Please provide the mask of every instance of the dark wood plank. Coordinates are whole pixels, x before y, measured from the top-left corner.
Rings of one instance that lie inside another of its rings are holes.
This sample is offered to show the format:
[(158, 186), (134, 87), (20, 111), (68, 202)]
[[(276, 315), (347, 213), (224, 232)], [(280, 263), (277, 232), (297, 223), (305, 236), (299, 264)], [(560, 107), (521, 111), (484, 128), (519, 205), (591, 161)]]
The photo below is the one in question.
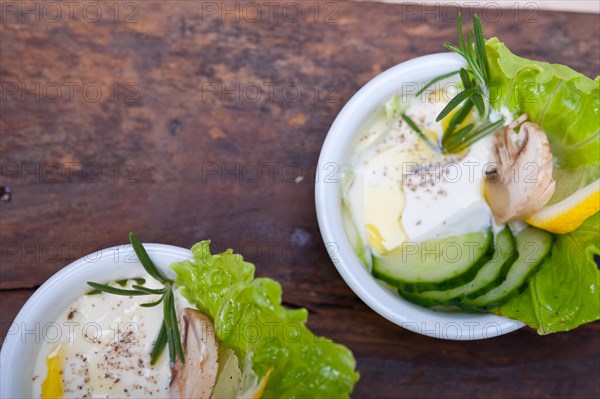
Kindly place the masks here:
[(0, 315), (0, 340), (2, 343), (9, 332), (14, 333), (19, 330), (13, 325), (14, 320), (21, 308), (33, 293), (35, 289), (19, 289), (17, 290), (4, 290), (0, 291), (1, 298)]
[[(91, 251), (125, 242), (128, 231), (136, 231), (144, 241), (187, 246), (210, 237), (216, 250), (232, 247), (257, 264), (259, 275), (277, 278), (284, 286), (284, 300), (289, 304), (311, 309), (310, 327), (347, 345), (354, 350), (362, 376), (355, 397), (463, 397), (467, 395), (498, 397), (600, 397), (596, 376), (600, 370), (600, 337), (597, 323), (569, 333), (540, 338), (528, 329), (496, 339), (472, 343), (440, 341), (410, 333), (384, 320), (361, 303), (339, 277), (322, 244), (315, 217), (313, 183), (320, 146), (336, 114), (357, 89), (384, 69), (416, 56), (442, 51), (442, 42), (455, 40), (455, 9), (352, 2), (319, 2), (317, 18), (313, 2), (295, 3), (304, 11), (300, 20), (282, 14), (282, 6), (253, 23), (249, 9), (226, 17), (211, 14), (204, 3), (192, 1), (144, 1), (122, 10), (116, 22), (108, 2), (100, 3), (104, 17), (96, 24), (76, 12), (74, 20), (15, 21), (22, 16), (9, 14), (0, 26), (0, 78), (2, 89), (0, 128), (1, 184), (11, 187), (12, 201), (0, 203), (0, 257), (1, 321), (6, 327), (34, 288), (63, 266)], [(592, 77), (600, 73), (600, 55), (598, 19), (593, 15), (505, 10), (499, 18), (490, 11), (483, 13), (486, 36), (498, 35), (519, 55), (567, 64)], [(94, 101), (96, 83), (103, 93)], [(123, 20), (132, 11), (135, 24)], [(294, 101), (295, 88), (300, 88), (302, 96)], [(58, 86), (63, 96), (54, 101)], [(324, 21), (332, 11), (334, 20)]]
[[(198, 239), (210, 236), (216, 243), (245, 245), (255, 239), (285, 243), (297, 228), (309, 229), (313, 243), (317, 243), (311, 183), (321, 143), (339, 108), (362, 84), (388, 67), (415, 56), (442, 50), (441, 43), (455, 38), (454, 13), (447, 8), (428, 13), (386, 4), (338, 4), (337, 23), (316, 23), (307, 11), (298, 24), (282, 17), (255, 23), (207, 16), (198, 2), (176, 2), (165, 6), (157, 2), (143, 2), (136, 13), (137, 23), (48, 23), (11, 23), (12, 14), (2, 27), (2, 81), (4, 91), (1, 152), (3, 160), (2, 181), (12, 188), (12, 202), (2, 204), (2, 289), (36, 286), (65, 264), (91, 250), (124, 242), (128, 230), (137, 230), (146, 241), (161, 241), (186, 246)], [(526, 15), (504, 11), (500, 21), (485, 23), (488, 36), (499, 34), (518, 54), (567, 63), (590, 75), (597, 74), (600, 66), (598, 45), (586, 39), (600, 35), (594, 16), (536, 12), (536, 23), (516, 23)], [(303, 96), (297, 101), (286, 100), (284, 86), (293, 97), (293, 85), (301, 88)], [(262, 89), (262, 97), (254, 103), (253, 87)], [(95, 87), (101, 87), (102, 95), (94, 102)], [(296, 185), (292, 180), (300, 173), (305, 179)], [(58, 86), (63, 97), (52, 102)], [(268, 88), (278, 84), (271, 97)], [(25, 89), (12, 94), (16, 85)]]

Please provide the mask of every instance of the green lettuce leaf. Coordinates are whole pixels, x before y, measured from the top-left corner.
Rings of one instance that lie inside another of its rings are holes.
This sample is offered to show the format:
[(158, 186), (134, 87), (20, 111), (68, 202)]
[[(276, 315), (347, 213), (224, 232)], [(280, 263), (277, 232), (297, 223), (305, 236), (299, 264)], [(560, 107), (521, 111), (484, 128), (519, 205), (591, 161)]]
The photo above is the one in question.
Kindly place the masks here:
[(255, 267), (230, 250), (219, 254), (210, 254), (210, 241), (203, 241), (191, 247), (195, 260), (175, 263), (171, 266), (177, 275), (176, 283), (181, 286), (183, 295), (213, 320), (217, 337), (224, 346), (234, 350), (241, 362), (250, 356), (255, 373), (261, 378), (271, 370), (263, 397), (292, 398), (304, 397), (325, 398), (343, 398), (349, 396), (359, 376), (355, 370), (356, 362), (350, 350), (325, 338), (316, 336), (305, 326), (308, 314), (306, 309), (288, 310), (281, 305), (282, 288), (278, 282), (267, 278), (254, 278)]
[[(556, 202), (600, 177), (600, 76), (593, 80), (563, 65), (530, 60), (512, 54), (496, 37), (485, 42), (490, 69), (490, 102), (497, 111), (504, 106), (516, 117), (527, 112), (530, 120), (541, 125), (546, 133), (557, 162), (554, 176), (557, 181), (557, 195), (550, 202)], [(493, 312), (524, 322), (542, 334), (570, 330), (580, 325), (600, 318), (599, 272), (594, 260), (594, 254), (599, 254), (600, 240), (599, 212), (574, 231), (557, 237), (550, 256), (539, 271), (530, 281), (523, 292)]]
[(541, 335), (573, 329), (585, 323), (592, 322), (600, 319), (600, 273), (594, 259), (594, 255), (600, 255), (600, 211), (586, 220), (575, 232), (557, 236), (550, 256), (544, 263), (541, 269), (530, 281), (524, 292), (495, 310), (497, 314), (522, 321), (535, 329)]
[(578, 167), (582, 164), (600, 166), (600, 76), (594, 80), (563, 65), (530, 60), (512, 54), (508, 48), (496, 38), (491, 38), (486, 43), (491, 78), (490, 87), (490, 101), (495, 110), (505, 105), (515, 117), (527, 112), (530, 120), (541, 125), (547, 134), (554, 154), (560, 167), (571, 169)]

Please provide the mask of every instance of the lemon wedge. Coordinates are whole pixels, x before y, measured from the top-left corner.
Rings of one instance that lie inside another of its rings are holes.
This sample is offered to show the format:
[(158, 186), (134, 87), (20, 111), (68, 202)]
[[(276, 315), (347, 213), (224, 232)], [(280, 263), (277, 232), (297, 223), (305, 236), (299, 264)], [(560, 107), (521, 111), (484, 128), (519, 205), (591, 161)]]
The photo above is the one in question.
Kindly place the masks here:
[(273, 369), (274, 368), (270, 368), (267, 372), (266, 374), (260, 382), (256, 390), (253, 394), (252, 398), (255, 399), (261, 399), (265, 389), (271, 373)]
[(548, 205), (523, 220), (529, 224), (552, 233), (563, 234), (571, 232), (578, 228), (586, 219), (600, 210), (600, 178), (594, 182), (576, 191), (572, 194), (558, 202)]

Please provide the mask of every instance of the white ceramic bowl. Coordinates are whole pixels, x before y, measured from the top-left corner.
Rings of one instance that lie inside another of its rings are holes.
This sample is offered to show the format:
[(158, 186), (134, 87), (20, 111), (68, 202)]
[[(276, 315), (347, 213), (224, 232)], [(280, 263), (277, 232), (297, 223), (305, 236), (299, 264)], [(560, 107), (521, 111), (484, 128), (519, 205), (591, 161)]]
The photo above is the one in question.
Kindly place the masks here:
[[(25, 304), (10, 327), (0, 354), (0, 398), (31, 398), (31, 383), (33, 375), (33, 366), (44, 337), (45, 326), (50, 326), (72, 302), (90, 290), (87, 281), (96, 281), (101, 282), (124, 279), (143, 275), (144, 270), (130, 244), (106, 249), (88, 255), (70, 264), (55, 274), (38, 289)], [(173, 246), (160, 244), (143, 244), (156, 266), (170, 277), (174, 277), (174, 273), (169, 267), (171, 263), (192, 258), (191, 250)]]
[(394, 95), (412, 90), (412, 94), (416, 93), (416, 88), (438, 76), (456, 70), (465, 65), (461, 57), (452, 53), (439, 53), (416, 58), (395, 66), (378, 75), (364, 86), (351, 98), (338, 115), (328, 133), (320, 154), (316, 184), (316, 207), (320, 230), (326, 246), (335, 266), (347, 284), (366, 304), (382, 316), (400, 326), (415, 332), (437, 338), (455, 340), (471, 340), (489, 338), (507, 333), (518, 329), (524, 325), (519, 322), (489, 314), (456, 313), (436, 311), (410, 303), (378, 281), (365, 269), (354, 252), (343, 227), (341, 207), (341, 195), (338, 181), (339, 173), (344, 166), (359, 134), (366, 128), (370, 118)]

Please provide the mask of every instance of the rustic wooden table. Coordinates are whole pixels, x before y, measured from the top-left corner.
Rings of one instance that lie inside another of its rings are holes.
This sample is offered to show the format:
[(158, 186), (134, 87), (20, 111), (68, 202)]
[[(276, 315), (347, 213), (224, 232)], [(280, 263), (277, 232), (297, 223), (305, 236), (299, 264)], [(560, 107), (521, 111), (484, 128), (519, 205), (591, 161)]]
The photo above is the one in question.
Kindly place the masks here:
[[(1, 203), (1, 308), (2, 337), (21, 306), (41, 283), (69, 262), (97, 249), (125, 243), (129, 231), (137, 231), (143, 240), (188, 247), (200, 239), (211, 238), (216, 250), (231, 247), (257, 264), (258, 274), (278, 279), (283, 284), (285, 303), (310, 309), (310, 327), (350, 347), (355, 353), (361, 375), (354, 397), (600, 397), (600, 338), (598, 322), (568, 333), (540, 337), (528, 329), (490, 340), (474, 342), (450, 342), (420, 336), (397, 327), (371, 311), (345, 285), (328, 258), (318, 230), (313, 199), (313, 183), (318, 154), (328, 128), (343, 105), (368, 80), (389, 67), (413, 57), (443, 50), (442, 43), (456, 38), (455, 9), (372, 3), (318, 2), (278, 2), (234, 3), (152, 0), (127, 2), (2, 2), (0, 77), (2, 88), (1, 117), (1, 186), (11, 189), (11, 201)], [(600, 28), (597, 15), (542, 12), (531, 8), (501, 11), (490, 6), (482, 13), (486, 36), (500, 35), (512, 50), (526, 57), (564, 63), (592, 77), (600, 73)]]

